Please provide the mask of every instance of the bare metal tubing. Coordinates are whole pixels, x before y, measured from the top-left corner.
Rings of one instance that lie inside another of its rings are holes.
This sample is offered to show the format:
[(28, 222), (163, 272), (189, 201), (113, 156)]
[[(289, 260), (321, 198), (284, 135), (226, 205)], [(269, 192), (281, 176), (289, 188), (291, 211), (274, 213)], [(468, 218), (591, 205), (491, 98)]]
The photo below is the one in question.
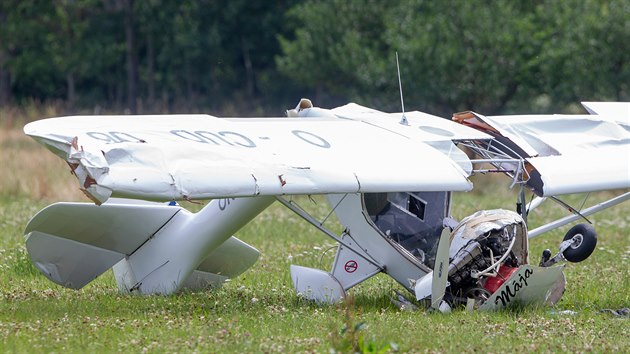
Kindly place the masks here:
[(382, 271), (385, 268), (379, 264), (375, 261), (364, 256), (343, 241), (332, 232), (323, 226), (319, 221), (314, 218), (309, 214), (301, 209), (294, 206), (291, 202), (280, 196), (276, 196), (276, 198), (279, 202), (305, 220), (314, 226), (326, 235), (338, 243), (354, 253), (358, 256), (370, 263)]
[(491, 169), (478, 169), (476, 170), (472, 170), (473, 173), (479, 173), (483, 174), (488, 173), (513, 173), (518, 171), (516, 170), (509, 170)]
[[(581, 215), (571, 215), (531, 230), (528, 234), (528, 238), (532, 238), (572, 222), (576, 220), (581, 219)], [(621, 203), (629, 199), (630, 199), (630, 192), (627, 192), (621, 195), (604, 202), (600, 203), (588, 208), (581, 211), (580, 212), (583, 216), (587, 216)]]
[(494, 159), (490, 158), (492, 159), (471, 159), (470, 161), (473, 163), (514, 163), (521, 162), (524, 160), (520, 159)]

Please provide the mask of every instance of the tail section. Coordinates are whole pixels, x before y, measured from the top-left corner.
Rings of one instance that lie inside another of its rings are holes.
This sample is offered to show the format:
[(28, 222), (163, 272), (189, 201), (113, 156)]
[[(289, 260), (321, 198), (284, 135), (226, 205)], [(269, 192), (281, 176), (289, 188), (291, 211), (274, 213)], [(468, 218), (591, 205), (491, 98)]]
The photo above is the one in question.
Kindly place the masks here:
[(81, 288), (113, 266), (119, 289), (126, 291), (136, 291), (143, 294), (156, 293), (168, 294), (184, 288), (196, 289), (219, 285), (229, 278), (239, 275), (255, 263), (259, 254), (257, 250), (231, 235), (272, 202), (273, 198), (252, 198), (233, 201), (229, 203), (211, 202), (198, 213), (192, 213), (178, 206), (170, 206), (158, 203), (143, 203), (115, 200), (99, 206), (86, 203), (56, 203), (42, 210), (29, 222), (25, 231), (27, 249), (34, 264), (47, 278), (60, 285), (75, 289)]
[(26, 244), (28, 252), (36, 268), (50, 280), (67, 288), (80, 289), (110, 268), (124, 257), (124, 254), (82, 243), (69, 239), (35, 231), (28, 234)]
[(148, 239), (180, 212), (181, 208), (155, 204), (134, 205), (114, 203), (109, 203), (99, 206), (87, 203), (56, 203), (43, 209), (31, 219), (25, 230), (27, 250), (35, 266), (50, 280), (65, 287), (80, 289), (128, 255), (133, 254)]

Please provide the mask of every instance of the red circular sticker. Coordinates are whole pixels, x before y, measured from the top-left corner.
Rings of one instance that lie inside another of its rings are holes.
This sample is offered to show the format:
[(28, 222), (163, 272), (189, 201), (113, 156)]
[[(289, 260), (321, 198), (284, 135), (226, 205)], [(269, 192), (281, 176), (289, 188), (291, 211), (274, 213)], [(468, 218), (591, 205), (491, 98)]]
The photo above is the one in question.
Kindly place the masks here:
[(350, 261), (346, 262), (344, 267), (346, 272), (348, 273), (352, 273), (356, 271), (358, 267), (358, 266), (357, 262), (353, 260), (348, 260)]

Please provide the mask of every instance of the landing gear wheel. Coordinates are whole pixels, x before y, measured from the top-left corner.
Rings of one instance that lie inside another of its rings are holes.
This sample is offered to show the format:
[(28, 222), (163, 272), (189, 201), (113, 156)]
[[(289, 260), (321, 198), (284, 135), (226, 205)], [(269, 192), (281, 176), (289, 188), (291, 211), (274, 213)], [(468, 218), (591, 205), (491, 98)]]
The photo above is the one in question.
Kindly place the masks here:
[(596, 247), (597, 241), (597, 237), (596, 232), (592, 225), (588, 224), (578, 224), (571, 228), (564, 237), (563, 241), (572, 240), (573, 244), (563, 251), (563, 255), (565, 259), (571, 262), (581, 262), (590, 256)]

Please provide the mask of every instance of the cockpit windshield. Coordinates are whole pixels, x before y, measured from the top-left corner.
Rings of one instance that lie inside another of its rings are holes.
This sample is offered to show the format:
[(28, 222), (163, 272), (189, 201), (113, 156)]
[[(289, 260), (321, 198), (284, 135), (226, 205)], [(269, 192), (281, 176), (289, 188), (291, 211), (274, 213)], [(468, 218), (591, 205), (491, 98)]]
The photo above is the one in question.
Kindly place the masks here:
[(364, 193), (364, 207), (372, 221), (385, 237), (406, 249), (422, 263), (433, 270), (438, 241), (443, 227), (443, 221), (449, 212), (450, 192), (396, 192), (394, 193)]

